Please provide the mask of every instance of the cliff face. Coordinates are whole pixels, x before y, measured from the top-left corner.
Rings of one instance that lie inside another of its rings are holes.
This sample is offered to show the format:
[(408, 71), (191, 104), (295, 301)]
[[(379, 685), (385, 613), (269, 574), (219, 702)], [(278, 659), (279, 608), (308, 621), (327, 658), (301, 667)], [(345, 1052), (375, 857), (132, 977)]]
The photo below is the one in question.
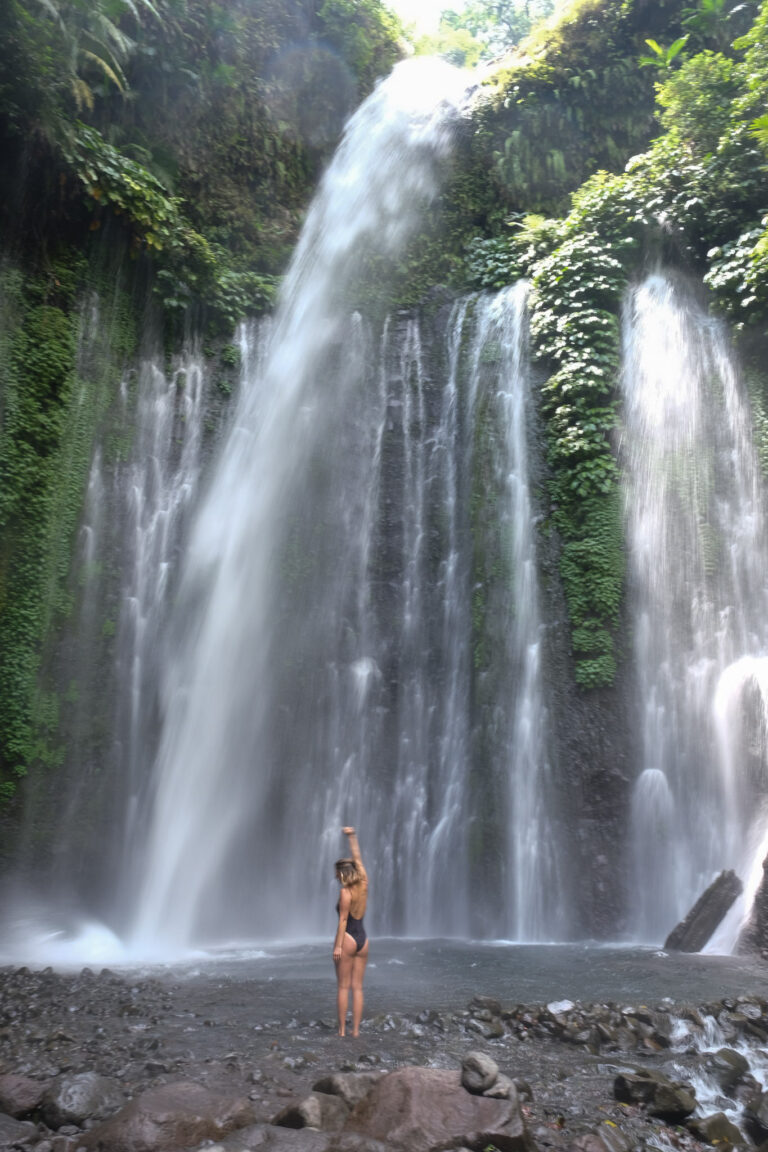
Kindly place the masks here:
[[(0, 225), (5, 254), (0, 309), (0, 768), (9, 827), (23, 822), (15, 785), (29, 772), (37, 836), (40, 852), (50, 852), (60, 781), (78, 772), (73, 745), (95, 781), (109, 761), (116, 702), (114, 585), (105, 590), (91, 671), (70, 674), (84, 572), (78, 532), (98, 444), (115, 476), (131, 451), (130, 402), (138, 363), (152, 356), (184, 394), (187, 370), (162, 361), (195, 345), (206, 377), (207, 443), (214, 443), (237, 374), (240, 351), (229, 341), (238, 319), (269, 310), (309, 198), (348, 114), (400, 54), (395, 23), (375, 0), (214, 5), (202, 0), (121, 17), (110, 50), (93, 60), (91, 27), (47, 17), (19, 0), (6, 0), (7, 41), (0, 67), (0, 140), (6, 156)], [(449, 310), (435, 285), (455, 296), (529, 280), (536, 408), (530, 430), (545, 638), (543, 664), (552, 697), (546, 720), (560, 799), (554, 818), (571, 882), (570, 934), (613, 935), (626, 925), (626, 837), (633, 783), (643, 769), (621, 495), (620, 315), (627, 288), (660, 260), (706, 282), (712, 303), (731, 320), (743, 359), (760, 460), (768, 459), (768, 383), (764, 371), (768, 270), (764, 208), (767, 5), (711, 8), (585, 0), (494, 69), (475, 93), (442, 194), (385, 288), (373, 260), (349, 299), (374, 319), (407, 307), (429, 331), (439, 374)], [(498, 640), (499, 559), (505, 544), (487, 533), (495, 505), (479, 489), (474, 499), (485, 542), (473, 555), (472, 652), (489, 654)], [(495, 722), (483, 699), (489, 687), (480, 659), (473, 682), (474, 732), (470, 767), (487, 836), (472, 865), (478, 876), (499, 870), (484, 731)], [(76, 708), (83, 680), (108, 667), (111, 686), (90, 718)], [(86, 841), (99, 844), (98, 826), (116, 793), (111, 784), (91, 787)], [(493, 449), (494, 426), (480, 424), (477, 460)], [(83, 851), (82, 872), (93, 872), (98, 847)], [(473, 481), (481, 487), (492, 471), (489, 455)]]
[[(229, 337), (242, 315), (269, 307), (321, 167), (336, 144), (344, 119), (400, 53), (396, 23), (375, 0), (351, 7), (340, 0), (228, 5), (226, 13), (216, 4), (92, 6), (80, 13), (9, 0), (4, 9), (5, 42), (0, 67), (0, 135), (4, 157), (0, 233), (4, 255), (2, 322), (0, 581), (0, 672), (4, 701), (0, 726), (0, 768), (5, 798), (12, 796), (16, 779), (34, 765), (54, 770), (62, 755), (58, 736), (66, 682), (40, 683), (50, 645), (77, 600), (66, 584), (94, 447), (113, 419), (121, 381), (147, 340), (175, 348), (191, 325), (210, 341)], [(100, 350), (92, 350), (92, 300), (98, 298)], [(217, 368), (224, 390), (231, 389), (232, 357)]]

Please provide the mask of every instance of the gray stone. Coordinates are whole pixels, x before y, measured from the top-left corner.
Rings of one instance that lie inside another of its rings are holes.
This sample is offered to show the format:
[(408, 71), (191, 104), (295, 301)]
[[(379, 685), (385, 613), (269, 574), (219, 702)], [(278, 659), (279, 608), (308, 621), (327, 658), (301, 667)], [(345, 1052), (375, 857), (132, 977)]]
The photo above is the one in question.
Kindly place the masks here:
[(471, 1019), (468, 1025), (469, 1030), (473, 1031), (486, 1040), (497, 1039), (503, 1037), (505, 1033), (505, 1028), (500, 1018), (491, 1018), (488, 1022), (475, 1018)]
[(18, 1119), (27, 1116), (39, 1107), (50, 1082), (34, 1080), (26, 1076), (8, 1073), (0, 1077), (0, 1113), (4, 1113)]
[(272, 1121), (273, 1125), (297, 1129), (305, 1127), (333, 1131), (341, 1129), (350, 1111), (349, 1106), (340, 1096), (314, 1091), (297, 1103), (292, 1103), (282, 1110)]
[(468, 1092), (478, 1094), (485, 1093), (495, 1082), (499, 1074), (499, 1067), (492, 1058), (484, 1053), (474, 1050), (467, 1053), (462, 1061), (461, 1074), (461, 1083)]
[(197, 1146), (206, 1141), (220, 1140), (234, 1130), (254, 1123), (253, 1107), (247, 1099), (223, 1095), (190, 1081), (180, 1081), (148, 1090), (137, 1097), (108, 1120), (96, 1126), (79, 1138), (79, 1143), (90, 1152), (173, 1152), (178, 1149)]
[(481, 1148), (493, 1144), (499, 1152), (532, 1152), (533, 1146), (524, 1126), (517, 1100), (496, 1100), (470, 1093), (463, 1088), (459, 1072), (439, 1071), (418, 1067), (407, 1067), (384, 1076), (349, 1116), (344, 1132), (384, 1142), (398, 1152), (430, 1152), (463, 1144)]
[(633, 1142), (631, 1142), (618, 1127), (605, 1125), (596, 1130), (580, 1134), (569, 1144), (567, 1152), (629, 1152)]
[(647, 1106), (648, 1115), (655, 1116), (671, 1123), (680, 1123), (693, 1113), (697, 1105), (695, 1097), (687, 1086), (671, 1083), (657, 1085), (652, 1101)]
[(614, 1082), (614, 1097), (623, 1103), (644, 1104), (649, 1114), (673, 1122), (680, 1122), (690, 1115), (696, 1108), (695, 1097), (687, 1085), (672, 1081), (660, 1073), (642, 1069), (634, 1073), (619, 1073)]
[(375, 1139), (363, 1136), (356, 1133), (343, 1133), (332, 1137), (327, 1152), (391, 1152), (392, 1146)]
[(517, 1099), (517, 1089), (515, 1084), (510, 1078), (505, 1075), (500, 1073), (493, 1084), (481, 1094), (486, 1097), (497, 1099)]
[(768, 1093), (760, 1091), (749, 1098), (745, 1105), (745, 1121), (756, 1143), (760, 1143), (768, 1139)]
[(501, 1003), (497, 999), (490, 997), (478, 995), (473, 998), (469, 1006), (473, 1015), (477, 1015), (477, 1011), (487, 1011), (490, 1016), (500, 1016), (502, 1011)]
[(20, 1121), (8, 1115), (0, 1114), (0, 1147), (37, 1142), (38, 1134), (36, 1125), (25, 1121)]
[(547, 1011), (554, 1017), (565, 1015), (567, 1013), (573, 1011), (575, 1006), (573, 1002), (567, 999), (558, 1001), (554, 1001), (547, 1004)]
[(330, 1135), (310, 1128), (292, 1129), (263, 1124), (259, 1124), (238, 1130), (217, 1144), (206, 1146), (205, 1152), (330, 1152)]
[(368, 1093), (376, 1082), (383, 1076), (384, 1072), (371, 1072), (367, 1073), (339, 1073), (324, 1077), (313, 1084), (313, 1091), (338, 1096), (351, 1108), (355, 1107)]
[(686, 1126), (690, 1132), (700, 1140), (713, 1145), (739, 1145), (745, 1142), (743, 1135), (740, 1131), (727, 1117), (722, 1111), (706, 1117), (690, 1119), (686, 1122)]
[(743, 890), (743, 884), (733, 870), (722, 871), (697, 901), (686, 916), (667, 937), (663, 949), (671, 951), (697, 952), (702, 950), (732, 905)]
[(732, 1095), (735, 1088), (749, 1072), (749, 1064), (746, 1058), (738, 1052), (728, 1048), (722, 1048), (708, 1056), (705, 1063), (707, 1068), (715, 1077), (721, 1090), (727, 1095)]
[(102, 1120), (115, 1112), (126, 1102), (122, 1090), (115, 1081), (101, 1076), (93, 1071), (71, 1075), (65, 1075), (53, 1081), (47, 1089), (42, 1099), (41, 1112), (45, 1122), (50, 1128), (57, 1129), (68, 1124), (80, 1126), (88, 1119)]

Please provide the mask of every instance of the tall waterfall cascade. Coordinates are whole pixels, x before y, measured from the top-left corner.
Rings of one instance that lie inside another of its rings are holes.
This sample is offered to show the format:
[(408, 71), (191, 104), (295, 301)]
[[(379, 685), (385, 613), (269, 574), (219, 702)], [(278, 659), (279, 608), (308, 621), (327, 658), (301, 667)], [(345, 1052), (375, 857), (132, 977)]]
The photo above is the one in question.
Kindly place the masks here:
[(634, 645), (642, 732), (642, 768), (634, 788), (631, 809), (631, 906), (634, 910), (633, 936), (642, 941), (661, 942), (721, 869), (732, 868), (746, 880), (765, 855), (765, 693), (768, 671), (768, 610), (765, 511), (746, 401), (724, 330), (698, 307), (684, 286), (655, 274), (634, 290), (626, 308), (624, 350), (624, 424), (623, 447)]
[[(620, 451), (628, 569), (624, 645), (615, 692), (583, 696), (573, 682), (568, 620), (550, 517), (543, 430), (528, 350), (527, 283), (461, 297), (436, 287), (418, 310), (383, 309), (388, 275), (407, 254), (448, 167), (466, 93), (463, 75), (433, 60), (400, 64), (352, 117), (310, 209), (273, 317), (240, 325), (238, 391), (227, 402), (196, 339), (190, 339), (169, 367), (150, 347), (104, 403), (106, 429), (92, 460), (73, 577), (81, 593), (58, 660), (79, 688), (68, 699), (60, 806), (48, 786), (29, 789), (27, 857), (51, 826), (52, 888), (38, 927), (21, 928), (45, 962), (84, 957), (57, 927), (87, 909), (88, 960), (172, 960), (203, 947), (331, 937), (334, 927), (333, 862), (345, 849), (341, 826), (356, 825), (371, 878), (371, 934), (545, 942), (579, 939), (604, 888), (589, 873), (588, 851), (616, 878), (604, 924), (621, 923), (624, 878), (627, 937), (643, 944), (661, 942), (721, 869), (736, 869), (747, 889), (712, 946), (731, 951), (758, 886), (768, 846), (768, 545), (765, 498), (745, 391), (726, 334), (680, 277), (652, 274), (627, 295), (624, 318)], [(597, 751), (597, 767), (580, 763), (603, 725), (632, 706), (636, 723)], [(100, 312), (97, 298), (87, 301), (80, 360), (92, 359)]]
[[(366, 422), (369, 331), (360, 317), (349, 321), (345, 294), (367, 254), (394, 259), (437, 186), (437, 169), (451, 147), (451, 124), (464, 89), (459, 74), (445, 66), (405, 62), (354, 115), (312, 207), (284, 286), (263, 373), (244, 382), (235, 421), (190, 543), (182, 591), (187, 613), (161, 687), (164, 720), (145, 846), (137, 855), (135, 940), (185, 946), (195, 935), (255, 923), (266, 933), (310, 932), (322, 923), (309, 876), (317, 876), (318, 837), (338, 832), (340, 795), (349, 811), (374, 813), (374, 803), (348, 747), (351, 735), (340, 697), (357, 700), (369, 728), (388, 719), (364, 704), (376, 681), (387, 675), (356, 628), (371, 512), (375, 498), (376, 466), (387, 455), (387, 427)], [(418, 572), (423, 529), (417, 519), (402, 526), (411, 555), (406, 576), (406, 628), (414, 628), (419, 612)], [(412, 425), (423, 419), (417, 381), (418, 339), (404, 342), (402, 369), (407, 396), (400, 413)], [(405, 815), (397, 803), (397, 765), (391, 765), (393, 798), (386, 816), (391, 866), (403, 821), (417, 823), (422, 799), (414, 787)], [(407, 440), (401, 465), (404, 482), (417, 488), (425, 465), (423, 448)], [(284, 924), (285, 906), (296, 907), (302, 923)], [(406, 703), (416, 712), (424, 705), (416, 692)], [(323, 700), (315, 718), (311, 701)]]
[(185, 563), (171, 647), (160, 688), (164, 721), (147, 810), (148, 834), (137, 853), (134, 947), (172, 951), (201, 940), (306, 935), (330, 931), (332, 866), (343, 823), (357, 823), (374, 878), (373, 930), (415, 934), (470, 934), (476, 929), (471, 886), (473, 837), (489, 800), (472, 767), (472, 492), (477, 409), (499, 425), (494, 461), (503, 526), (501, 552), (518, 607), (503, 619), (491, 789), (498, 800), (497, 830), (506, 860), (491, 927), (499, 934), (535, 939), (551, 937), (555, 918), (543, 894), (552, 877), (545, 851), (547, 772), (531, 503), (525, 442), (528, 432), (524, 286), (454, 304), (443, 350), (428, 349), (417, 318), (395, 315), (377, 328), (349, 309), (345, 293), (371, 249), (393, 261), (437, 186), (437, 167), (447, 154), (462, 87), (456, 73), (440, 66), (425, 84), (422, 62), (399, 66), (353, 118), (308, 217), (261, 362), (252, 355), (249, 330), (243, 331), (244, 369), (237, 412), (194, 528)]

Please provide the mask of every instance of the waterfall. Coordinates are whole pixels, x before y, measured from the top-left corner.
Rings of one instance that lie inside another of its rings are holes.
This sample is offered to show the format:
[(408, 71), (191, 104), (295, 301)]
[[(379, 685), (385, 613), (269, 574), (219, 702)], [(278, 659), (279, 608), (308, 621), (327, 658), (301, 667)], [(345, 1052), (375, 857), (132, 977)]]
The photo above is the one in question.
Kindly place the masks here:
[[(359, 648), (364, 636), (355, 627), (356, 572), (365, 558), (367, 512), (376, 496), (377, 468), (386, 466), (388, 422), (380, 430), (367, 419), (360, 380), (368, 375), (368, 331), (360, 317), (349, 321), (348, 293), (367, 260), (395, 259), (423, 207), (437, 189), (437, 170), (451, 143), (451, 123), (463, 85), (459, 73), (430, 61), (401, 64), (354, 115), (312, 207), (282, 292), (264, 371), (243, 382), (237, 414), (189, 545), (176, 623), (176, 640), (162, 682), (163, 722), (145, 843), (137, 853), (135, 939), (179, 948), (195, 938), (244, 924), (263, 932), (308, 933), (322, 922), (308, 882), (324, 854), (311, 851), (322, 835), (338, 837), (339, 811), (330, 819), (334, 796), (373, 821), (385, 818), (394, 839), (397, 819), (397, 784), (386, 817), (378, 812), (349, 751), (344, 709), (323, 707), (314, 725), (311, 701), (343, 693), (362, 703), (380, 676), (391, 694), (390, 671)], [(410, 426), (423, 416), (413, 395), (415, 352), (404, 357)], [(424, 462), (415, 447), (399, 465), (406, 483), (418, 484)], [(415, 787), (408, 799), (408, 819), (416, 819), (424, 799)], [(417, 550), (411, 570), (418, 568), (422, 539), (418, 522), (407, 526)], [(351, 498), (338, 506), (334, 498), (341, 482)], [(393, 717), (378, 711), (371, 722), (386, 727)], [(328, 567), (340, 580), (331, 588), (323, 578)], [(285, 908), (295, 909), (291, 924), (285, 922)], [(417, 710), (423, 705), (417, 696), (408, 702)], [(329, 624), (335, 641), (326, 647)]]
[[(534, 515), (526, 450), (530, 426), (524, 284), (492, 296), (461, 300), (446, 310), (442, 353), (414, 315), (389, 318), (377, 334), (357, 313), (336, 321), (322, 397), (334, 415), (318, 424), (295, 412), (305, 434), (283, 450), (296, 474), (277, 492), (265, 470), (277, 468), (272, 445), (242, 426), (243, 405), (267, 417), (274, 343), (263, 361), (251, 354), (252, 333), (245, 331), (241, 409), (193, 534), (182, 602), (171, 650), (171, 730), (165, 729), (158, 764), (156, 834), (139, 910), (144, 946), (179, 947), (203, 937), (301, 935), (328, 930), (331, 870), (342, 824), (355, 819), (376, 882), (371, 924), (379, 930), (428, 935), (468, 935), (474, 928), (471, 845), (481, 823), (505, 860), (488, 930), (520, 939), (552, 938), (561, 927), (551, 823), (534, 547)], [(492, 763), (473, 763), (473, 550), (495, 547), (501, 564), (492, 625), (500, 640), (492, 671)], [(495, 513), (492, 527), (472, 524), (478, 467)], [(227, 531), (210, 597), (211, 556), (200, 552), (199, 532)], [(253, 497), (269, 483), (270, 500), (253, 524)], [(240, 652), (220, 643), (219, 627), (231, 616), (228, 645), (243, 634)], [(489, 815), (483, 793), (498, 785), (499, 809)], [(230, 472), (233, 447), (242, 439), (249, 449)], [(300, 919), (285, 924), (286, 899)], [(170, 921), (177, 937), (169, 943), (161, 934)], [(199, 707), (175, 712), (192, 695)], [(233, 571), (221, 571), (230, 554)]]
[(745, 696), (746, 684), (761, 684), (760, 663), (768, 654), (764, 512), (748, 411), (734, 361), (722, 327), (706, 315), (677, 282), (655, 274), (633, 291), (626, 308), (623, 373), (627, 520), (635, 654), (641, 710), (642, 768), (632, 797), (631, 884), (634, 937), (647, 941), (661, 941), (721, 869), (734, 868), (744, 877), (766, 827), (759, 797), (764, 791), (764, 756), (749, 752), (746, 734), (765, 727)]
[[(124, 377), (109, 433), (93, 459), (82, 535), (84, 647), (101, 631), (97, 679), (114, 712), (110, 750), (93, 749), (110, 768), (96, 812), (112, 808), (123, 830), (105, 824), (102, 873), (85, 900), (91, 919), (78, 936), (101, 954), (172, 957), (197, 944), (329, 934), (333, 929), (333, 861), (342, 849), (340, 826), (356, 823), (372, 877), (370, 928), (376, 933), (552, 940), (566, 935), (567, 879), (550, 755), (535, 541), (537, 510), (528, 447), (536, 432), (528, 368), (526, 284), (457, 300), (440, 292), (420, 311), (383, 316), (363, 304), (371, 276), (386, 278), (437, 189), (450, 149), (464, 81), (454, 70), (427, 60), (402, 64), (354, 116), (310, 211), (273, 320), (240, 327), (240, 386), (217, 447), (208, 431), (217, 405), (203, 354), (193, 340), (167, 369), (151, 354)], [(93, 688), (79, 704), (86, 743)], [(122, 943), (92, 918), (99, 914), (125, 936)], [(87, 774), (70, 791), (73, 805), (88, 786)], [(58, 940), (68, 957), (77, 954), (78, 941)]]
[(520, 941), (558, 938), (564, 929), (564, 877), (558, 874), (557, 854), (560, 850), (553, 821), (555, 809), (546, 737), (547, 719), (542, 680), (542, 623), (539, 612), (534, 509), (528, 448), (531, 422), (525, 302), (528, 287), (522, 282), (479, 301), (468, 386), (471, 401), (477, 408), (484, 387), (490, 426), (485, 432), (490, 448), (495, 523), (492, 529), (498, 536), (499, 586), (494, 597), (495, 625), (503, 644), (494, 659), (496, 684), (491, 705), (482, 722), (490, 723), (494, 734), (490, 743), (495, 771), (503, 782), (499, 796), (503, 811), (501, 852), (505, 861), (498, 931)]
[[(401, 65), (354, 117), (312, 208), (282, 295), (262, 363), (250, 355), (248, 331), (237, 412), (191, 534), (161, 686), (163, 725), (146, 811), (147, 837), (136, 847), (134, 944), (169, 953), (199, 941), (326, 934), (332, 921), (332, 861), (342, 848), (339, 827), (355, 822), (376, 884), (371, 904), (372, 930), (425, 935), (468, 934), (479, 926), (473, 910), (479, 890), (494, 912), (479, 930), (534, 940), (554, 933), (557, 915), (546, 891), (554, 885), (532, 505), (526, 446), (530, 422), (526, 360), (525, 287), (446, 305), (427, 333), (416, 315), (396, 314), (378, 324), (349, 309), (350, 287), (373, 252), (391, 264), (436, 188), (439, 165), (449, 148), (459, 91), (456, 74), (429, 61)], [(495, 546), (503, 571), (493, 599), (494, 668), (479, 674), (473, 659), (473, 552)], [(490, 759), (478, 755), (473, 683), (492, 685)], [(471, 516), (480, 472), (499, 514), (490, 545)], [(496, 873), (473, 874), (473, 855), (495, 860)], [(489, 460), (474, 459), (488, 428)]]
[[(123, 884), (128, 881), (129, 861), (141, 834), (142, 795), (146, 785), (146, 764), (155, 754), (157, 719), (157, 681), (164, 654), (164, 622), (173, 600), (178, 551), (183, 547), (189, 514), (196, 501), (203, 457), (204, 423), (208, 397), (208, 376), (202, 352), (197, 341), (188, 341), (167, 371), (152, 354), (143, 358), (136, 373), (122, 381), (120, 396), (124, 422), (134, 427), (131, 455), (115, 469), (111, 500), (120, 534), (122, 584), (117, 625), (116, 674), (118, 685), (115, 725), (123, 823), (122, 858), (117, 867)], [(119, 898), (124, 907), (131, 899), (124, 891)]]

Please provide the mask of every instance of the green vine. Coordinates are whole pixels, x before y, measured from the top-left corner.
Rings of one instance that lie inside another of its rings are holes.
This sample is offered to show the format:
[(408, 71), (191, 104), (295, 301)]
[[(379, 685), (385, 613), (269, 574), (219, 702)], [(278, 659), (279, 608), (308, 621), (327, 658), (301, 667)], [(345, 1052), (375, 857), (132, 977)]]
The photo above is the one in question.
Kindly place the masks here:
[(79, 123), (65, 155), (85, 191), (87, 204), (93, 215), (92, 230), (100, 228), (106, 212), (125, 220), (131, 229), (133, 250), (145, 250), (154, 256), (158, 267), (156, 287), (165, 308), (172, 311), (185, 310), (195, 301), (205, 300), (224, 331), (230, 331), (246, 314), (263, 312), (273, 303), (276, 292), (276, 278), (251, 272), (236, 271), (229, 266), (226, 253), (192, 228), (182, 211), (182, 200), (169, 194), (158, 179), (144, 167), (122, 154), (104, 139), (96, 129)]
[(34, 764), (46, 767), (59, 765), (63, 752), (56, 739), (59, 707), (57, 694), (45, 687), (41, 674), (48, 639), (55, 621), (69, 616), (72, 607), (68, 584), (73, 543), (80, 516), (95, 432), (105, 413), (123, 360), (133, 349), (135, 341), (129, 302), (111, 285), (112, 314), (105, 325), (83, 334), (91, 347), (87, 367), (79, 364), (80, 323), (75, 284), (82, 290), (81, 271), (69, 264), (56, 267), (48, 275), (24, 278), (17, 270), (4, 270), (1, 287), (6, 301), (1, 325), (0, 364), (5, 384), (0, 425), (0, 694), (0, 796), (9, 800), (19, 779)]

